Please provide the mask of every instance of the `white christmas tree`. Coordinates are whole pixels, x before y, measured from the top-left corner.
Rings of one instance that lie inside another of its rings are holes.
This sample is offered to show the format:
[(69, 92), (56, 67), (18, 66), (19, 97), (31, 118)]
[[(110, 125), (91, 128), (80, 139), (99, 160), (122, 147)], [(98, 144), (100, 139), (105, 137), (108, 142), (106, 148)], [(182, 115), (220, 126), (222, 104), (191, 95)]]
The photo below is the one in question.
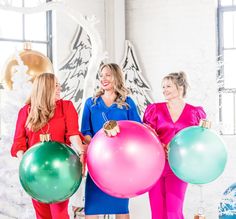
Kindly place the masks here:
[(151, 98), (147, 91), (150, 91), (150, 87), (148, 83), (147, 83), (142, 75), (142, 72), (138, 63), (133, 46), (132, 45), (129, 41), (126, 41), (126, 46), (125, 55), (121, 65), (122, 69), (125, 74), (125, 79), (126, 85), (130, 91), (131, 92), (130, 96), (133, 98), (137, 105), (138, 110), (141, 116), (142, 116), (148, 104), (152, 102)]
[(69, 58), (65, 62), (60, 69), (60, 75), (66, 75), (61, 85), (62, 87), (62, 95), (63, 99), (67, 99), (73, 101), (77, 111), (78, 112), (81, 110), (82, 100), (84, 92), (84, 81), (86, 77), (88, 72), (89, 62), (92, 55), (92, 51), (90, 39), (88, 35), (84, 29), (80, 26), (79, 26), (74, 39), (72, 43), (72, 52)]
[(33, 210), (31, 206), (31, 200), (29, 196), (24, 192), (19, 182), (18, 173), (19, 161), (11, 157), (10, 153), (10, 149), (13, 141), (14, 134), (16, 121), (19, 109), (23, 106), (28, 96), (31, 89), (31, 82), (29, 82), (29, 77), (26, 73), (28, 69), (24, 64), (20, 58), (19, 54), (16, 51), (15, 58), (17, 61), (18, 65), (14, 66), (14, 70), (12, 78), (13, 84), (13, 90), (3, 89), (2, 92), (2, 98), (0, 111), (1, 115), (1, 123), (2, 127), (1, 140), (1, 153), (0, 151), (1, 166), (5, 168), (0, 168), (0, 219), (4, 216), (8, 218), (29, 219), (34, 218), (34, 214)]

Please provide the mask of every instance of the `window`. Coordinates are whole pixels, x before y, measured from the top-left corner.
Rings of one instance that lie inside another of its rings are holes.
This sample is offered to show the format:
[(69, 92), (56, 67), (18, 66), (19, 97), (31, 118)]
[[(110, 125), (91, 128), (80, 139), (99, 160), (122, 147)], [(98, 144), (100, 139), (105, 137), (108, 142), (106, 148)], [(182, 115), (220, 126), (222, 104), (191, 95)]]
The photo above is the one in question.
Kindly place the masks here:
[(219, 104), (220, 108), (219, 115), (219, 119), (221, 123), (221, 133), (227, 135), (236, 135), (236, 0), (218, 0), (218, 44), (219, 66), (218, 78), (219, 94)]
[[(52, 18), (51, 11), (29, 14), (23, 14), (18, 12), (14, 12), (0, 9), (0, 70), (4, 69), (3, 68), (4, 64), (9, 57), (14, 54), (15, 51), (23, 51), (23, 42), (30, 41), (32, 44), (32, 49), (40, 52), (48, 56), (52, 61)], [(39, 2), (38, 0), (13, 0), (9, 2), (11, 2), (12, 6), (17, 7), (32, 7), (36, 6)], [(48, 2), (48, 0), (41, 1), (39, 3)]]

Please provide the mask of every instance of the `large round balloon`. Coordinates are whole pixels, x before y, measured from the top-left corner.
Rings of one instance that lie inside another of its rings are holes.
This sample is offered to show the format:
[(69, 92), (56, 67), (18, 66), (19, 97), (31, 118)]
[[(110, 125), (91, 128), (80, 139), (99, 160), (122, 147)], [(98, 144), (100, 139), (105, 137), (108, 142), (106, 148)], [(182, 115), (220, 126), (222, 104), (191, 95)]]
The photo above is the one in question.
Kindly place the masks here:
[(103, 130), (100, 130), (93, 138), (88, 148), (87, 162), (90, 175), (99, 188), (105, 192), (115, 197), (126, 198), (137, 196), (149, 190), (156, 182), (159, 178), (164, 168), (165, 159), (164, 150), (155, 133), (147, 127), (139, 123), (131, 121), (118, 121), (120, 132), (114, 137), (107, 137)]
[(170, 143), (168, 157), (171, 168), (176, 175), (181, 179), (187, 182), (194, 184), (201, 184), (208, 183), (214, 180), (221, 175), (224, 170), (226, 164), (227, 158), (227, 154), (225, 145), (222, 139), (213, 131), (209, 129), (199, 126), (191, 126), (193, 127), (186, 128), (181, 131), (174, 137)]
[(21, 161), (19, 169), (19, 175), (21, 184), (26, 192), (33, 198), (41, 202), (48, 203), (52, 203), (66, 200), (72, 195), (73, 195), (78, 188), (81, 182), (82, 178), (82, 173), (81, 175), (82, 167), (79, 157), (76, 154), (71, 148), (63, 144), (56, 142), (44, 142), (35, 145), (28, 150), (24, 155)]
[(218, 210), (219, 208), (219, 219), (235, 219), (236, 217), (236, 182), (228, 187), (224, 193), (222, 198)]

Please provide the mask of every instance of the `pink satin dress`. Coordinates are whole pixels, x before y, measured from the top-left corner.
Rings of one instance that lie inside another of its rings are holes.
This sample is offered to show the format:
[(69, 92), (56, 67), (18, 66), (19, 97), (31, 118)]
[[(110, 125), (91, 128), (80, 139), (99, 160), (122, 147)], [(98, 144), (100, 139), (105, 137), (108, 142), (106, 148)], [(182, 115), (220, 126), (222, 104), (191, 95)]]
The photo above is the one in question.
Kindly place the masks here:
[[(149, 197), (152, 215), (152, 219), (183, 219), (183, 204), (186, 190), (187, 186), (187, 183), (178, 178), (173, 172), (170, 167), (167, 159), (166, 158), (165, 166), (161, 177), (154, 186), (149, 192)], [(155, 103), (148, 106), (145, 112), (144, 116), (143, 121), (154, 129), (158, 135), (160, 140), (163, 144), (167, 145), (178, 132), (183, 129), (190, 126), (194, 126), (199, 124), (200, 119), (204, 119), (206, 115), (202, 107), (196, 107), (186, 103), (184, 108), (181, 114), (177, 120), (173, 121), (170, 114), (166, 102), (160, 103)]]

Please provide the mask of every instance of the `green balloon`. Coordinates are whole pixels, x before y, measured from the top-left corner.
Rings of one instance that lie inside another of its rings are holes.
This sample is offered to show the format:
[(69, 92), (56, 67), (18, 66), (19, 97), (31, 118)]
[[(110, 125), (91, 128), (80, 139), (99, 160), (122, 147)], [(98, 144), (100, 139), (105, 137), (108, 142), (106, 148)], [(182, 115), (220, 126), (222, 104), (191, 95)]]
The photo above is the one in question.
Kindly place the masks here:
[(169, 147), (168, 158), (170, 166), (173, 171), (178, 177), (184, 181), (194, 184), (203, 184), (208, 183), (214, 180), (221, 175), (224, 170), (226, 164), (227, 158), (227, 154), (226, 147), (221, 137), (211, 130), (200, 126), (193, 126), (184, 129), (177, 134), (170, 143)]
[(67, 199), (75, 193), (79, 186), (81, 182), (82, 178), (82, 166), (79, 158), (75, 152), (68, 146), (57, 142), (43, 142), (37, 144), (29, 149), (24, 155), (21, 161), (19, 169), (19, 176), (21, 184), (26, 192), (33, 198), (41, 202), (46, 203), (53, 203), (63, 201)]

